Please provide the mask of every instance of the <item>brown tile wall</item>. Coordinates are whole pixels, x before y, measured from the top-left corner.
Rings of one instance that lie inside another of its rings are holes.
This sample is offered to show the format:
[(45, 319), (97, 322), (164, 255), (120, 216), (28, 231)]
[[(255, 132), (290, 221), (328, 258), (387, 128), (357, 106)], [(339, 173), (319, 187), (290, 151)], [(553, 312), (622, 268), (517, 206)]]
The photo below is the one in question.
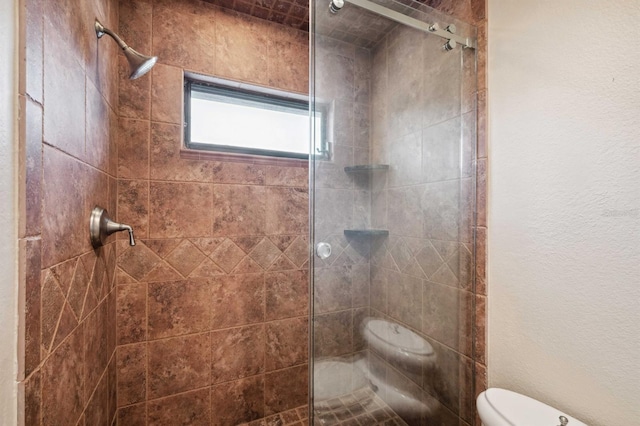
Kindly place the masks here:
[[(483, 109), (476, 123), (475, 102), (477, 95), (474, 52), (462, 52), (464, 67), (460, 68), (460, 54), (429, 56), (424, 52), (440, 52), (441, 40), (422, 36), (409, 28), (397, 28), (371, 51), (324, 37), (316, 37), (316, 95), (327, 104), (330, 117), (329, 136), (335, 147), (332, 161), (317, 161), (315, 171), (316, 193), (315, 229), (317, 240), (331, 242), (335, 253), (326, 261), (316, 260), (314, 290), (315, 311), (314, 354), (317, 358), (339, 356), (347, 359), (367, 347), (360, 334), (362, 320), (369, 315), (388, 317), (425, 336), (435, 349), (439, 362), (436, 368), (413, 374), (370, 353), (371, 369), (384, 368), (386, 375), (440, 408), (436, 414), (449, 422), (471, 424), (475, 421), (475, 394), (487, 386), (481, 373), (484, 369), (484, 274), (485, 251), (483, 227), (474, 227), (473, 218), (477, 197), (479, 225), (485, 224), (483, 203), (486, 169), (485, 150), (480, 147), (476, 158), (476, 132), (482, 141)], [(388, 239), (361, 240), (344, 238), (342, 229), (363, 227), (386, 228), (392, 233)], [(389, 173), (379, 172), (368, 177), (344, 174), (343, 166), (369, 163), (391, 164)], [(477, 22), (470, 4), (458, 2), (455, 8), (442, 2), (438, 8), (470, 23)], [(479, 68), (484, 68), (486, 41), (480, 34)], [(474, 251), (478, 255), (477, 288), (474, 282)], [(461, 139), (465, 142), (456, 152), (451, 151)], [(478, 71), (478, 79), (484, 79), (484, 72)], [(421, 422), (441, 421), (432, 417)]]
[[(429, 0), (424, 3), (438, 9), (450, 13), (457, 18), (473, 24), (477, 27), (477, 91), (476, 104), (477, 108), (476, 131), (477, 144), (475, 169), (476, 173), (476, 205), (475, 248), (476, 252), (475, 273), (475, 292), (474, 325), (474, 361), (476, 365), (475, 396), (487, 388), (486, 365), (486, 324), (487, 282), (486, 269), (487, 253), (486, 249), (487, 221), (487, 177), (489, 169), (488, 158), (488, 140), (486, 131), (487, 113), (487, 27), (486, 0), (469, 0), (465, 1), (449, 0)], [(476, 416), (475, 425), (480, 426), (480, 421)]]
[(120, 32), (141, 52), (151, 52), (160, 58), (149, 77), (131, 82), (126, 79), (126, 62), (120, 61), (117, 220), (134, 225), (140, 244), (130, 248), (123, 239), (117, 242), (117, 342), (118, 402), (120, 424), (174, 424), (188, 420), (189, 424), (234, 425), (271, 416), (308, 404), (308, 169), (306, 161), (264, 160), (182, 150), (182, 91), (184, 70), (301, 93), (308, 92), (308, 33), (224, 10), (207, 3), (195, 1), (120, 1)]
[[(475, 171), (475, 210), (476, 218), (474, 230), (475, 266), (475, 282), (472, 292), (475, 300), (473, 304), (472, 331), (473, 344), (472, 359), (475, 366), (473, 400), (465, 402), (474, 415), (466, 418), (468, 422), (477, 426), (482, 425), (475, 409), (475, 397), (487, 388), (486, 328), (487, 284), (486, 268), (487, 254), (486, 248), (487, 222), (487, 177), (489, 169), (488, 158), (488, 139), (486, 131), (487, 113), (487, 27), (486, 0), (426, 0), (426, 4), (476, 26), (478, 47), (477, 51), (476, 124), (475, 122), (477, 144), (476, 148)], [(470, 378), (461, 373), (461, 378)]]
[[(441, 52), (442, 40), (409, 28), (397, 27), (373, 51), (372, 80), (372, 157), (374, 163), (389, 164), (389, 171), (372, 188), (372, 221), (390, 232), (389, 237), (375, 242), (372, 247), (371, 272), (372, 314), (404, 325), (424, 337), (434, 349), (436, 362), (419, 372), (411, 371), (402, 363), (382, 357), (372, 351), (370, 360), (401, 381), (404, 375), (404, 388), (414, 389), (424, 400), (435, 399), (433, 416), (443, 416), (451, 421), (471, 422), (473, 417), (473, 311), (474, 307), (473, 276), (474, 241), (473, 234), (475, 135), (475, 92), (474, 53), (465, 51)], [(429, 423), (436, 420), (430, 417), (421, 421)]]
[[(179, 106), (166, 100), (180, 98), (183, 69), (305, 93), (307, 85), (307, 34), (193, 2), (150, 1), (122, 2), (118, 7), (105, 1), (59, 3), (26, 0), (22, 8), (21, 119), (21, 277), (24, 306), (24, 369), (25, 423), (106, 424), (114, 415), (116, 374), (115, 343), (120, 344), (117, 360), (120, 377), (118, 400), (122, 423), (148, 417), (152, 423), (180, 407), (186, 416), (202, 404), (199, 415), (227, 424), (268, 415), (306, 402), (306, 347), (299, 342), (306, 341), (306, 227), (307, 168), (179, 152), (181, 112)], [(476, 394), (486, 387), (485, 324), (486, 288), (485, 258), (486, 214), (486, 25), (484, 1), (474, 1), (447, 11), (478, 25), (477, 215), (474, 357), (475, 374), (469, 373), (468, 362), (461, 367), (460, 378), (475, 375)], [(120, 243), (117, 269), (114, 243), (94, 252), (87, 243), (86, 218), (94, 204), (101, 204), (134, 226), (143, 240), (136, 250)], [(120, 57), (120, 81), (116, 76), (117, 50), (112, 42), (97, 43), (91, 26), (95, 15), (112, 28), (118, 27), (118, 8), (122, 36), (139, 50), (161, 55), (160, 63), (149, 76), (132, 82), (123, 78), (126, 62)], [(368, 126), (358, 107), (368, 102), (366, 74), (352, 80), (356, 96), (333, 105), (349, 117), (335, 129), (355, 138), (348, 145), (354, 164), (361, 163), (358, 138)], [(336, 243), (350, 263), (325, 272), (338, 274), (362, 268), (370, 247)], [(356, 72), (365, 52), (339, 52), (345, 66)], [(352, 297), (349, 317), (341, 321), (353, 325), (360, 301)], [(209, 216), (198, 213), (219, 202), (224, 212)], [(358, 190), (350, 194), (357, 217)], [(350, 279), (349, 298), (359, 284)], [(285, 203), (247, 202), (251, 201), (282, 199)], [(324, 189), (345, 190), (327, 182)], [(185, 343), (193, 351), (180, 355)], [(112, 288), (117, 274), (118, 291)], [(233, 298), (226, 289), (237, 289)], [(249, 350), (251, 356), (236, 358)]]
[[(486, 334), (488, 285), (486, 272), (487, 254), (487, 187), (489, 167), (488, 158), (488, 138), (486, 127), (488, 113), (487, 108), (487, 27), (486, 0), (474, 0), (472, 4), (473, 18), (478, 30), (477, 71), (477, 114), (476, 133), (477, 139), (476, 160), (476, 209), (477, 215), (475, 233), (476, 260), (474, 330), (475, 389), (474, 393), (475, 397), (488, 388), (487, 370), (487, 347)], [(481, 422), (477, 414), (477, 410), (475, 410), (474, 426), (480, 426)]]
[[(486, 95), (485, 88), (486, 48), (484, 2), (440, 2), (432, 6), (478, 27), (478, 55), (477, 88), (473, 68), (473, 53), (463, 52), (463, 69), (459, 71), (459, 56), (448, 65), (446, 59), (421, 58), (417, 45), (440, 41), (421, 38), (408, 29), (397, 29), (372, 50), (371, 105), (371, 163), (388, 163), (391, 168), (386, 177), (371, 181), (372, 198), (371, 223), (373, 227), (389, 228), (390, 236), (386, 241), (376, 240), (371, 247), (371, 315), (390, 318), (425, 336), (435, 349), (439, 362), (435, 369), (426, 370), (417, 376), (392, 362), (385, 361), (372, 352), (369, 358), (373, 368), (386, 368), (386, 375), (397, 377), (408, 389), (415, 385), (426, 392), (424, 399), (435, 397), (442, 406), (441, 413), (449, 412), (454, 423), (459, 416), (461, 424), (479, 424), (475, 411), (475, 396), (486, 387), (485, 325), (486, 307), (486, 153), (484, 128)], [(447, 154), (462, 136), (462, 151), (454, 154), (453, 164), (448, 161)], [(417, 109), (406, 109), (405, 105), (422, 105), (423, 95), (429, 102)], [(463, 84), (463, 98), (459, 99), (459, 83)], [(473, 267), (474, 250), (477, 255), (474, 278)], [(443, 80), (452, 84), (450, 94)], [(461, 157), (464, 163), (461, 171), (458, 162)], [(407, 93), (415, 99), (407, 103)], [(477, 100), (477, 119), (473, 108)], [(474, 212), (478, 223), (472, 224)], [(452, 137), (453, 143), (445, 144)]]
[[(452, 15), (466, 22), (473, 23), (477, 28), (477, 91), (476, 104), (477, 108), (476, 131), (477, 142), (475, 167), (476, 173), (476, 223), (474, 228), (476, 257), (475, 267), (474, 310), (473, 327), (473, 359), (475, 364), (474, 395), (476, 396), (487, 388), (486, 328), (487, 284), (486, 268), (487, 254), (486, 248), (487, 222), (487, 177), (489, 169), (488, 158), (488, 139), (486, 131), (487, 113), (487, 27), (486, 0), (470, 0), (466, 2), (460, 2), (453, 0), (440, 1), (436, 0), (432, 6), (441, 10), (446, 9), (453, 10)], [(480, 426), (481, 422), (476, 413), (473, 425)]]
[(314, 314), (315, 318), (314, 355), (318, 360), (339, 356), (348, 357), (364, 350), (364, 345), (358, 331), (362, 320), (369, 315), (369, 257), (370, 245), (368, 240), (345, 238), (344, 229), (370, 228), (370, 195), (368, 179), (364, 176), (345, 173), (344, 167), (369, 164), (369, 127), (370, 69), (371, 59), (369, 50), (323, 36), (317, 36), (315, 45), (316, 59), (316, 75), (315, 90), (316, 96), (325, 106), (327, 117), (327, 139), (332, 145), (332, 155), (330, 159), (317, 159), (314, 170), (315, 192), (314, 228), (316, 241), (328, 242), (332, 247), (332, 255), (325, 260), (316, 259), (314, 266)]
[(105, 246), (97, 250), (91, 248), (88, 235), (88, 219), (93, 206), (99, 205), (116, 214), (116, 198), (117, 74), (117, 46), (109, 40), (98, 41), (92, 24), (97, 16), (107, 26), (118, 27), (118, 3), (109, 0), (52, 2), (25, 0), (21, 2), (20, 137), (20, 228), (21, 330), (24, 336), (20, 383), (24, 406), (20, 406), (21, 422), (27, 425), (65, 424), (110, 425), (116, 414), (115, 347), (115, 238), (110, 238)]

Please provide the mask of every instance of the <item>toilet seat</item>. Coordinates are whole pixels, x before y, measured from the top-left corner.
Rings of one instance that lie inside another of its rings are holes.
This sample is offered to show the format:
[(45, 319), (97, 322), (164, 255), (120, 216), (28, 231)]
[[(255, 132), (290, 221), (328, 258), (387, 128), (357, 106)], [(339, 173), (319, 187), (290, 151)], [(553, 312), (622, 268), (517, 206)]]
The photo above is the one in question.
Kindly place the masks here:
[(569, 421), (567, 426), (587, 426), (587, 425), (572, 417), (552, 407), (534, 399), (521, 394), (504, 389), (496, 388), (490, 388), (479, 395), (477, 399), (477, 406), (479, 414), (484, 426), (558, 426), (560, 423), (559, 417), (564, 415)]

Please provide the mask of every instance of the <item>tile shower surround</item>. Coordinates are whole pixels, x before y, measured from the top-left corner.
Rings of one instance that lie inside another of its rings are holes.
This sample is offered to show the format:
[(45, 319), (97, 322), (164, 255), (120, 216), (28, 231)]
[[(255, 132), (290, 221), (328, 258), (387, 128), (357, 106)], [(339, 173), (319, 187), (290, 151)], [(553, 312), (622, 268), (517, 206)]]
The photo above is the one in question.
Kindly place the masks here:
[(100, 205), (115, 213), (117, 181), (116, 149), (118, 96), (117, 87), (117, 46), (109, 43), (98, 43), (93, 26), (95, 16), (109, 26), (118, 27), (118, 5), (116, 1), (98, 0), (92, 2), (72, 1), (66, 3), (25, 0), (20, 2), (21, 60), (19, 93), (20, 111), (20, 235), (21, 327), (24, 337), (24, 356), (20, 361), (19, 389), (24, 401), (19, 408), (20, 421), (27, 425), (73, 424), (110, 424), (116, 415), (115, 238), (110, 238), (104, 247), (94, 251), (89, 244), (87, 224), (89, 213), (95, 205)]
[(367, 227), (370, 221), (370, 194), (361, 184), (361, 176), (350, 175), (344, 172), (344, 167), (369, 163), (369, 90), (371, 57), (368, 50), (318, 35), (316, 39), (316, 96), (328, 105), (328, 138), (333, 144), (332, 161), (317, 161), (315, 165), (315, 195), (314, 230), (316, 240), (331, 243), (332, 255), (325, 260), (315, 259), (314, 270), (314, 356), (316, 360), (335, 356), (349, 357), (364, 350), (365, 346), (358, 330), (362, 320), (369, 315), (369, 241), (346, 239), (343, 233), (344, 229)]
[[(180, 71), (180, 56), (194, 62), (185, 68), (234, 79), (234, 71), (253, 82), (305, 93), (307, 85), (306, 34), (285, 29), (274, 43), (271, 33), (277, 26), (223, 12), (217, 17), (241, 19), (242, 23), (221, 20), (215, 52), (205, 52), (204, 62), (188, 52), (199, 46), (176, 46), (185, 37), (200, 37), (197, 30), (187, 29), (181, 37), (172, 38), (170, 26), (155, 25), (153, 38), (150, 32), (154, 16), (151, 1), (120, 2), (120, 35), (145, 54), (168, 43), (169, 58), (165, 67), (158, 65), (153, 76), (132, 81), (115, 77), (117, 60), (123, 74), (124, 63), (113, 43), (96, 41), (91, 22), (96, 15), (110, 28), (118, 28), (118, 6), (111, 2), (76, 2), (60, 7), (52, 2), (24, 0), (21, 18), (24, 63), (20, 71), (20, 106), (21, 201), (20, 229), (21, 285), (25, 294), (22, 327), (25, 337), (25, 353), (21, 363), (25, 374), (20, 386), (26, 402), (22, 412), (26, 424), (73, 423), (108, 424), (115, 414), (116, 402), (115, 333), (116, 309), (115, 294), (116, 256), (113, 238), (104, 249), (92, 252), (86, 238), (67, 238), (71, 235), (86, 235), (85, 218), (94, 204), (104, 205), (112, 212), (139, 219), (144, 229), (149, 225), (149, 203), (143, 186), (151, 187), (149, 142), (152, 126), (159, 138), (172, 136), (180, 109), (163, 104), (162, 99), (182, 94), (176, 84), (160, 85), (164, 76), (173, 79)], [(476, 369), (478, 392), (486, 382), (483, 309), (486, 289), (484, 269), (484, 178), (487, 169), (484, 124), (486, 95), (484, 79), (485, 34), (484, 4), (471, 4), (471, 12), (479, 27), (478, 213), (477, 328)], [(123, 407), (120, 415), (144, 422), (148, 411), (151, 424), (167, 411), (193, 403), (209, 413), (204, 387), (169, 397)], [(209, 167), (189, 153), (177, 153), (170, 148), (163, 167), (155, 167), (157, 181), (170, 180), (172, 175), (182, 183), (202, 181), (193, 174), (209, 175)], [(295, 180), (294, 188), (301, 188), (307, 172), (305, 168), (257, 164), (271, 182)], [(256, 389), (249, 383), (260, 375), (225, 383), (218, 389), (230, 399), (226, 406), (247, 406), (247, 389)], [(201, 4), (157, 1), (156, 8), (176, 7), (180, 19), (198, 20)], [(246, 176), (242, 167), (219, 163), (231, 182), (261, 182), (260, 178)], [(141, 190), (143, 203), (116, 203), (119, 196), (133, 195)], [(293, 273), (286, 247), (274, 264), (280, 262)], [(148, 144), (126, 145), (126, 132)], [(120, 147), (130, 148), (136, 156), (116, 155), (118, 139)], [(175, 240), (183, 247), (194, 241), (186, 236)], [(69, 182), (73, 182), (76, 196), (68, 197)], [(194, 333), (176, 337), (196, 337), (214, 332)], [(131, 278), (120, 272), (124, 288)], [(277, 48), (280, 60), (269, 59)], [(140, 287), (163, 286), (152, 281)], [(233, 37), (233, 31), (243, 31), (243, 37)], [(470, 11), (459, 7), (465, 20)], [(277, 368), (276, 358), (266, 369)], [(188, 320), (176, 327), (191, 327)], [(256, 73), (243, 73), (246, 65)], [(157, 261), (171, 268), (169, 260)], [(181, 231), (178, 221), (171, 229)], [(259, 264), (250, 253), (244, 256)], [(171, 271), (184, 277), (184, 270)], [(120, 113), (120, 131), (115, 117)], [(53, 31), (54, 25), (67, 31)], [(232, 244), (242, 248), (230, 235)], [(130, 29), (126, 21), (137, 23)], [(60, 176), (72, 177), (60, 182)], [(118, 174), (126, 177), (116, 182)], [(301, 369), (299, 377), (307, 376)]]
[[(438, 420), (446, 424), (472, 421), (472, 334), (471, 323), (473, 303), (471, 267), (473, 263), (471, 181), (473, 146), (473, 103), (466, 100), (467, 95), (476, 94), (465, 87), (467, 82), (460, 66), (460, 51), (451, 55), (439, 51), (441, 41), (408, 28), (397, 27), (373, 51), (372, 82), (372, 116), (376, 118), (372, 130), (372, 162), (390, 164), (389, 172), (372, 184), (372, 222), (375, 226), (389, 229), (389, 238), (372, 243), (371, 270), (372, 314), (408, 326), (429, 341), (435, 352), (435, 364), (416, 371), (371, 350), (369, 357), (372, 369), (395, 375), (396, 380), (436, 409), (425, 419), (417, 419), (408, 423), (417, 424)], [(408, 56), (410, 61), (402, 62)]]
[[(372, 364), (399, 378), (408, 385), (426, 391), (425, 398), (434, 397), (466, 424), (479, 424), (474, 407), (475, 396), (486, 387), (484, 345), (485, 280), (484, 276), (486, 221), (485, 209), (486, 159), (481, 158), (486, 152), (479, 142), (476, 150), (471, 143), (484, 139), (484, 95), (475, 88), (472, 56), (465, 52), (464, 69), (460, 72), (460, 56), (421, 57), (421, 52), (437, 51), (439, 40), (421, 36), (408, 28), (397, 29), (374, 49), (372, 73), (372, 117), (377, 117), (372, 128), (372, 161), (391, 164), (386, 178), (372, 183), (372, 223), (374, 227), (389, 228), (389, 239), (373, 243), (371, 254), (371, 307), (374, 316), (388, 317), (409, 327), (426, 337), (434, 348), (439, 364), (417, 374), (372, 352), (370, 356)], [(410, 87), (414, 103), (422, 106), (416, 110), (406, 109), (393, 94), (405, 92)], [(396, 79), (399, 58), (411, 56), (416, 67), (402, 67), (403, 80)], [(479, 118), (477, 125), (472, 107), (477, 97)], [(478, 54), (478, 68), (485, 67), (482, 48)], [(450, 152), (463, 135), (461, 152)], [(472, 270), (474, 246), (477, 254), (476, 270)], [(479, 42), (482, 47), (486, 42), (480, 28)], [(472, 215), (477, 212), (477, 224), (473, 225)], [(472, 188), (474, 171), (477, 179), (476, 187)], [(455, 415), (444, 423), (456, 422)], [(484, 72), (478, 72), (478, 79), (484, 79)], [(429, 103), (421, 104), (421, 99), (430, 99)], [(474, 191), (477, 207), (473, 209)], [(425, 49), (415, 49), (423, 43)], [(460, 82), (463, 88), (460, 99)]]
[(152, 1), (120, 2), (120, 32), (141, 51), (156, 54), (160, 60), (146, 79), (128, 81), (126, 62), (120, 58), (118, 165), (118, 220), (133, 225), (140, 244), (130, 248), (124, 240), (117, 240), (117, 323), (118, 421), (122, 424), (198, 424), (231, 425), (258, 421), (303, 423), (307, 421), (291, 414), (307, 404), (308, 380), (308, 162), (232, 156), (182, 149), (182, 79), (185, 70), (306, 94), (308, 84), (307, 33), (194, 1)]

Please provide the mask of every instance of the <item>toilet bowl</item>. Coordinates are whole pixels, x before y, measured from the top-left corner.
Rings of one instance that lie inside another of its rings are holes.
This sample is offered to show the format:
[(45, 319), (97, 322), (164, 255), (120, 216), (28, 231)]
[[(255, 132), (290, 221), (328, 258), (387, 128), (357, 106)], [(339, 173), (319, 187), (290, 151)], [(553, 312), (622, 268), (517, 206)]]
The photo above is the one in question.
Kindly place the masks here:
[(580, 421), (554, 408), (534, 399), (518, 393), (498, 388), (490, 388), (479, 395), (477, 399), (477, 410), (484, 426), (588, 426)]
[(368, 318), (363, 321), (362, 328), (363, 339), (375, 350), (386, 357), (389, 361), (406, 369), (419, 371), (423, 368), (433, 364), (435, 362), (436, 356), (432, 346), (424, 339), (414, 332), (398, 324), (385, 320), (372, 318)]

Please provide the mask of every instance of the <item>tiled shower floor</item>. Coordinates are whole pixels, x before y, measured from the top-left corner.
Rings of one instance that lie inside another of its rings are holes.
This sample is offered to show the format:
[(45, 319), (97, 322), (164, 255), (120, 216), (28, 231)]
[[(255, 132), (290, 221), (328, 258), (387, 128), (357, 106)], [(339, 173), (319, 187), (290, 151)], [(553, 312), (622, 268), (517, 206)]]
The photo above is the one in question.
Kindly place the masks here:
[(407, 424), (379, 397), (369, 388), (361, 388), (352, 393), (335, 398), (326, 400), (316, 404), (314, 408), (315, 415), (314, 422), (314, 426), (374, 426), (378, 425), (391, 426), (407, 426)]
[[(369, 388), (363, 388), (349, 394), (323, 401), (316, 404), (315, 411), (314, 426), (408, 426), (390, 407)], [(303, 406), (248, 423), (244, 423), (238, 426), (308, 426), (308, 406)]]
[(249, 423), (244, 423), (237, 426), (308, 426), (308, 406), (305, 405), (300, 407), (261, 419), (256, 420)]

